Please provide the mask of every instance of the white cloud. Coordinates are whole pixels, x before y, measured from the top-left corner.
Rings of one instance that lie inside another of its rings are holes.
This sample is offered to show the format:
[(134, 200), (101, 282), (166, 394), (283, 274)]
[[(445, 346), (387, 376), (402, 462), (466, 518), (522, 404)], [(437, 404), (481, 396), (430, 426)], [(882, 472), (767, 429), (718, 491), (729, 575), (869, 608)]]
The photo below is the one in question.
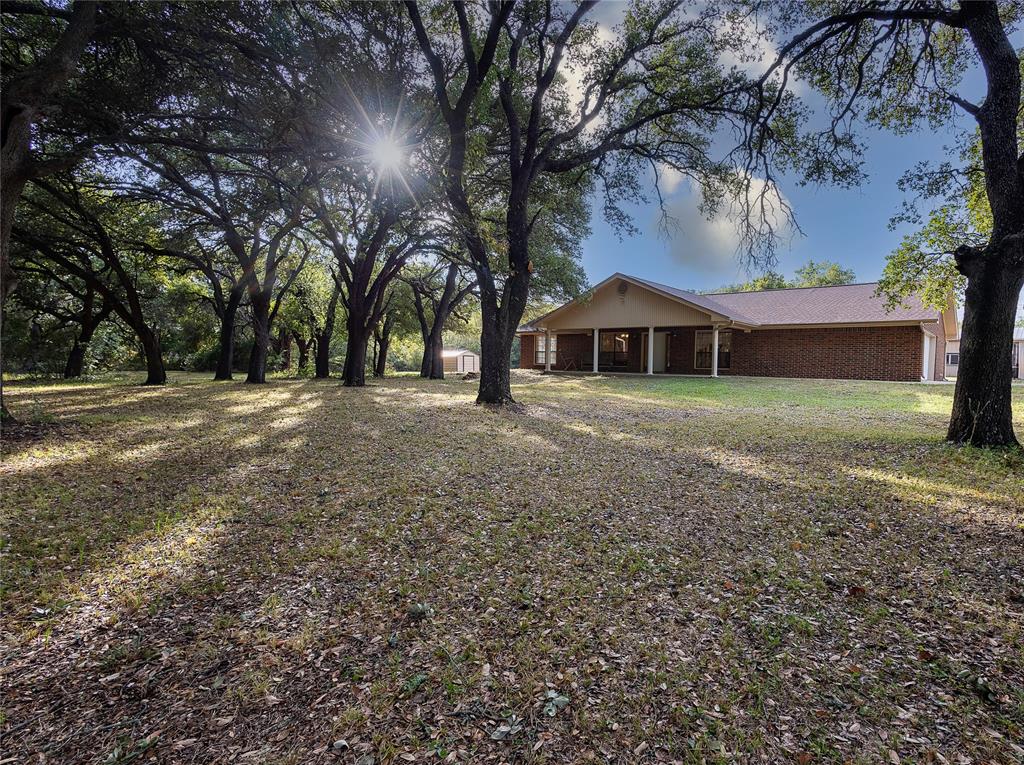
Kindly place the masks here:
[[(727, 69), (734, 66), (749, 77), (757, 77), (763, 74), (779, 55), (779, 49), (772, 40), (767, 37), (763, 30), (759, 28), (754, 19), (748, 17), (732, 18), (720, 26), (719, 33), (721, 37), (730, 41), (733, 45), (719, 54), (719, 63)], [(795, 78), (791, 71), (787, 84), (787, 90), (798, 95), (806, 91), (806, 84)]]
[[(573, 56), (574, 49), (570, 48), (560, 64), (559, 71), (565, 78), (565, 83), (571, 106), (574, 113), (578, 113), (583, 100), (584, 86), (589, 71), (585, 63), (580, 55)], [(608, 44), (616, 39), (616, 32), (611, 24), (598, 22), (596, 31), (598, 39), (601, 44)], [(590, 128), (594, 127), (593, 122)]]
[(658, 184), (663, 196), (670, 196), (678, 189), (685, 177), (682, 173), (670, 166), (662, 163), (657, 163)]
[[(672, 257), (695, 272), (724, 279), (735, 278), (744, 273), (744, 266), (738, 259), (741, 236), (741, 205), (723, 203), (715, 216), (710, 219), (700, 207), (701, 199), (699, 190), (686, 178), (685, 183), (679, 182), (679, 193), (667, 200), (667, 211), (671, 218), (667, 246)], [(765, 216), (783, 237), (792, 234), (783, 207), (786, 198), (779, 200), (770, 192), (764, 205)], [(754, 178), (751, 182), (748, 194), (752, 200), (757, 200), (765, 185), (765, 180)]]

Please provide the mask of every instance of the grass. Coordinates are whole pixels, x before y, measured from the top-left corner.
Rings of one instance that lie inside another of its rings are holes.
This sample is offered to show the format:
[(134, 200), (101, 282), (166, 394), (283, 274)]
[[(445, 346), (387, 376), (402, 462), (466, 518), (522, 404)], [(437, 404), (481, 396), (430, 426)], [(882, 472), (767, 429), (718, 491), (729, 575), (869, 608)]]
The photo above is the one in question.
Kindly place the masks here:
[[(6, 436), (2, 468), (4, 550), (4, 755), (64, 762), (406, 762), (685, 762), (1015, 762), (1024, 754), (1024, 454), (952, 448), (940, 442), (953, 393), (951, 386), (743, 379), (582, 378), (521, 373), (513, 389), (525, 411), (496, 413), (475, 406), (473, 383), (399, 378), (352, 391), (332, 381), (278, 380), (259, 388), (176, 373), (164, 388), (141, 388), (122, 377), (77, 384), (15, 383), (6, 390), (12, 410), (39, 423)], [(1018, 433), (1024, 432), (1024, 387), (1014, 391)]]

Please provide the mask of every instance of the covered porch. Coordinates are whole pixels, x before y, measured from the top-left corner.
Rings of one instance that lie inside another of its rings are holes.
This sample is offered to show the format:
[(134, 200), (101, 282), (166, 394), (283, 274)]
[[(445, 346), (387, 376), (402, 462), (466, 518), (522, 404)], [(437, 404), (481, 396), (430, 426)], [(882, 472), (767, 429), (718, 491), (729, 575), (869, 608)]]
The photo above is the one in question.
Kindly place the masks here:
[(520, 329), (522, 365), (536, 369), (590, 373), (683, 374), (717, 377), (731, 368), (733, 334), (751, 328), (737, 322), (736, 317), (724, 315), (711, 300), (617, 273), (595, 287), (591, 293), (560, 307)]
[[(717, 324), (667, 327), (657, 326), (546, 330), (533, 335), (531, 366), (536, 369), (567, 372), (695, 375), (716, 377), (731, 370), (733, 330)], [(531, 353), (530, 342), (523, 342), (523, 353)]]

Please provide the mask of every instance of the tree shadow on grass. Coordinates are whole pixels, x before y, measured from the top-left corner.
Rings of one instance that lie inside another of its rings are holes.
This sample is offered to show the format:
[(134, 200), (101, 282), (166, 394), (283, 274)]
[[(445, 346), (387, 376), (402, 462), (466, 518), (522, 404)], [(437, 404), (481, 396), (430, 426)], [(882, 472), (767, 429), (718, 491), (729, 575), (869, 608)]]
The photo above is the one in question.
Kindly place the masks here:
[[(201, 392), (125, 399), (121, 388), (110, 388), (99, 402), (94, 390), (90, 410), (100, 414), (98, 421), (77, 430), (76, 440), (40, 444), (4, 457), (3, 470), (7, 486), (4, 498), (8, 564), (5, 578), (7, 609), (16, 615), (29, 606), (52, 607), (51, 600), (64, 598), (78, 580), (116, 554), (118, 546), (135, 544), (195, 511), (203, 496), (236, 495), (254, 463), (263, 463), (276, 454), (275, 447), (260, 448), (269, 437), (286, 441), (290, 430), (300, 435), (319, 403), (304, 398), (291, 413), (285, 406), (276, 422), (242, 413), (226, 413), (223, 406), (196, 416), (195, 399)], [(238, 390), (238, 394), (255, 408), (268, 398), (269, 391)], [(74, 389), (72, 408), (84, 393)], [(160, 416), (142, 416), (158, 406)]]
[[(697, 416), (652, 429), (638, 416), (622, 427), (604, 418), (497, 414), (472, 405), (472, 394), (404, 383), (360, 391), (332, 389), (309, 408), (263, 406), (260, 397), (232, 412), (232, 393), (217, 389), (191, 403), (209, 413), (176, 432), (202, 444), (194, 462), (189, 451), (139, 454), (140, 471), (170, 474), (153, 486), (159, 504), (176, 503), (183, 514), (140, 538), (125, 535), (93, 577), (129, 570), (116, 598), (89, 589), (90, 600), (53, 624), (53, 633), (18, 645), (10, 663), (8, 727), (31, 723), (7, 737), (9, 747), (73, 762), (99, 760), (117, 746), (134, 753), (158, 730), (151, 751), (164, 761), (215, 761), (248, 754), (253, 761), (324, 759), (327, 744), (345, 738), (349, 760), (369, 752), (384, 762), (403, 750), (422, 756), (438, 741), (473, 758), (527, 758), (541, 740), (551, 759), (569, 761), (600, 747), (625, 762), (644, 741), (674, 757), (714, 756), (720, 744), (741, 758), (768, 753), (783, 760), (794, 747), (833, 746), (835, 757), (879, 751), (880, 733), (892, 730), (901, 703), (918, 714), (900, 730), (965, 749), (980, 726), (1007, 728), (928, 662), (906, 662), (903, 652), (930, 638), (905, 631), (937, 620), (908, 613), (899, 589), (878, 557), (906, 526), (876, 527), (895, 495), (879, 492), (865, 502), (820, 445), (779, 453), (741, 439), (726, 439)], [(977, 626), (964, 626), (941, 654), (985, 658)], [(522, 720), (523, 732), (507, 742), (489, 738), (510, 710)], [(553, 717), (544, 712), (545, 690), (555, 688), (572, 700)], [(132, 453), (160, 434), (148, 425), (118, 453)], [(953, 713), (927, 701), (935, 690), (954, 697)], [(164, 418), (188, 423), (190, 406), (174, 404)], [(181, 546), (189, 553), (177, 570), (161, 558)], [(185, 485), (209, 477), (190, 505), (183, 500)], [(917, 508), (906, 502), (890, 511), (904, 524)], [(222, 514), (202, 515), (224, 493), (231, 497)], [(915, 595), (940, 595), (941, 583), (924, 582)], [(306, 389), (285, 384), (289, 401), (298, 401)], [(125, 463), (109, 460), (96, 468), (107, 474)], [(896, 744), (908, 758), (918, 752), (913, 744)], [(223, 441), (254, 438), (242, 448)], [(1009, 675), (994, 665), (996, 684)]]

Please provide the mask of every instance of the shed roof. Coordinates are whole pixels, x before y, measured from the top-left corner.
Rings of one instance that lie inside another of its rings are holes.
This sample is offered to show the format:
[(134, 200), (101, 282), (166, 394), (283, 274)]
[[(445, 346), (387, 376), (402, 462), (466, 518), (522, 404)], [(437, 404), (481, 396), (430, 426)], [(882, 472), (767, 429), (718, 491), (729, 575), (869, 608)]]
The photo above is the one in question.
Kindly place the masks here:
[(445, 349), (441, 352), (443, 357), (456, 357), (467, 354), (472, 355), (476, 355), (474, 352), (467, 349)]

